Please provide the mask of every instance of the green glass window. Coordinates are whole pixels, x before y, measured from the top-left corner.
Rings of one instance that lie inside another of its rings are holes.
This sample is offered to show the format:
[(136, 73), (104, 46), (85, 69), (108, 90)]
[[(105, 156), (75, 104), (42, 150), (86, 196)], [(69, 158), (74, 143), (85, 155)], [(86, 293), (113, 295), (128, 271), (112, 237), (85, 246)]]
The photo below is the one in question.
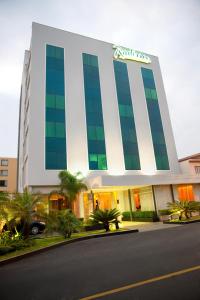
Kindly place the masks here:
[(88, 126), (88, 138), (91, 140), (104, 140), (104, 132), (103, 127), (97, 126)]
[(46, 137), (54, 137), (56, 136), (56, 132), (55, 123), (53, 122), (46, 122)]
[(106, 152), (105, 143), (104, 131), (103, 118), (101, 96), (99, 75), (98, 60), (97, 56), (83, 53), (83, 69), (84, 79), (85, 101), (86, 113), (87, 131), (88, 147), (89, 169), (92, 170), (106, 170), (107, 168)]
[(143, 68), (141, 69), (143, 81), (145, 93), (146, 101), (148, 112), (150, 124), (153, 143), (155, 157), (157, 169), (160, 170), (169, 170), (169, 164), (167, 151), (164, 134), (159, 105), (158, 100), (155, 83), (154, 80), (153, 71), (149, 69)]
[(132, 102), (129, 83), (127, 66), (125, 63), (118, 61), (114, 61), (114, 68), (115, 78), (117, 93), (119, 113), (120, 119), (121, 131), (123, 147), (125, 167), (126, 170), (140, 170), (140, 162), (139, 155), (137, 138), (134, 118)]
[(46, 169), (52, 170), (55, 169), (66, 169), (66, 140), (65, 117), (65, 102), (64, 69), (64, 50), (63, 48), (47, 45), (46, 48), (46, 129), (45, 146), (46, 158), (45, 163)]
[(89, 154), (89, 160), (91, 167), (95, 170), (106, 170), (107, 168), (106, 155), (102, 154)]
[(119, 113), (121, 117), (128, 117), (132, 118), (133, 116), (132, 106), (131, 105), (127, 105), (119, 104)]

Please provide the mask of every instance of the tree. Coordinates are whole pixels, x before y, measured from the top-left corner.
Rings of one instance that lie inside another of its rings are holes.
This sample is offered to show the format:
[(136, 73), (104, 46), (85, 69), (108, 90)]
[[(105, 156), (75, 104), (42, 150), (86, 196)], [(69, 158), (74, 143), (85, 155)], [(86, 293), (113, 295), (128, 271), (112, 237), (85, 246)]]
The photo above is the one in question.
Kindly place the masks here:
[(109, 231), (110, 229), (110, 224), (114, 222), (116, 222), (117, 218), (122, 214), (115, 208), (114, 209), (108, 210), (99, 210), (101, 209), (95, 210), (90, 216), (90, 220), (91, 218), (93, 222), (99, 224), (103, 224), (104, 227), (106, 231)]
[(0, 201), (0, 206), (1, 212), (6, 211), (12, 218), (10, 217), (15, 224), (16, 225), (20, 223), (22, 227), (22, 231), (24, 239), (28, 239), (29, 237), (30, 225), (34, 217), (38, 215), (35, 209), (37, 204), (41, 202), (41, 198), (37, 195), (35, 195), (31, 193), (26, 189), (25, 188), (24, 193), (16, 193), (13, 197), (13, 199), (9, 198), (6, 202), (5, 200)]
[(189, 219), (191, 215), (191, 212), (199, 211), (200, 209), (200, 203), (199, 203), (195, 201), (174, 201), (176, 202), (172, 202), (168, 203), (168, 206), (172, 213), (178, 213), (180, 214), (179, 219), (182, 220), (184, 214), (186, 219)]
[(72, 233), (79, 227), (80, 227), (81, 223), (72, 212), (68, 209), (66, 210), (56, 211), (50, 212), (48, 218), (47, 216), (46, 228), (48, 229), (46, 230), (51, 232), (54, 231), (61, 233), (64, 237), (65, 238), (70, 238)]
[(0, 191), (0, 208), (5, 202), (6, 204), (6, 200), (7, 202), (10, 198), (9, 194), (6, 192)]
[(0, 221), (4, 220), (5, 219), (5, 215), (7, 215), (6, 211), (5, 210), (7, 202), (10, 200), (9, 194), (5, 192), (0, 192)]
[(10, 231), (15, 225), (15, 217), (9, 209), (8, 204), (9, 204), (11, 199), (10, 195), (6, 192), (0, 192), (0, 230), (2, 230), (6, 223), (7, 230)]
[(65, 196), (64, 197), (68, 200), (68, 205), (70, 209), (73, 202), (74, 200), (75, 202), (76, 197), (81, 191), (86, 190), (87, 190), (87, 185), (84, 183), (83, 182), (84, 178), (80, 177), (82, 173), (78, 172), (74, 175), (69, 172), (70, 171), (64, 170), (59, 173), (60, 185), (60, 194)]

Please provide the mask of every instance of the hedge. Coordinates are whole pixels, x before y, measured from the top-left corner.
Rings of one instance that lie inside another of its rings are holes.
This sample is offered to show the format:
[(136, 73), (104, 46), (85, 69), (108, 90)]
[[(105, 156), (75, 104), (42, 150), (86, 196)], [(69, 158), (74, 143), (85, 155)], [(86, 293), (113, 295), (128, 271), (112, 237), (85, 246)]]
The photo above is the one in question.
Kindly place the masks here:
[(160, 216), (167, 215), (171, 215), (172, 212), (168, 209), (163, 209), (158, 211)]
[[(133, 220), (136, 221), (158, 221), (158, 219), (157, 215), (155, 211), (134, 211), (133, 213), (132, 211)], [(125, 221), (130, 221), (131, 219), (130, 215), (130, 211), (127, 211), (122, 213), (122, 220)]]

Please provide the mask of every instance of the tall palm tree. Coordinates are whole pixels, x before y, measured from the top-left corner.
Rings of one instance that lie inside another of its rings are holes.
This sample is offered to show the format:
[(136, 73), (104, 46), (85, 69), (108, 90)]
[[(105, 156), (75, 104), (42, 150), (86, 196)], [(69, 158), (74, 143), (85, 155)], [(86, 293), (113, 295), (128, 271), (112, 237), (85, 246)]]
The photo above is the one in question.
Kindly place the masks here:
[(69, 172), (70, 171), (64, 170), (59, 173), (60, 185), (60, 194), (65, 196), (66, 200), (67, 198), (69, 208), (71, 208), (73, 201), (75, 201), (76, 198), (78, 194), (82, 191), (87, 190), (87, 185), (83, 182), (84, 178), (82, 177), (80, 172), (78, 172), (75, 174), (74, 175)]
[(37, 195), (35, 195), (31, 193), (26, 189), (25, 188), (24, 193), (16, 193), (13, 197), (13, 199), (9, 198), (6, 202), (4, 200), (4, 210), (5, 208), (16, 222), (20, 222), (22, 226), (22, 232), (25, 240), (29, 238), (30, 225), (34, 216), (37, 216), (36, 208), (36, 204), (41, 203), (41, 198)]

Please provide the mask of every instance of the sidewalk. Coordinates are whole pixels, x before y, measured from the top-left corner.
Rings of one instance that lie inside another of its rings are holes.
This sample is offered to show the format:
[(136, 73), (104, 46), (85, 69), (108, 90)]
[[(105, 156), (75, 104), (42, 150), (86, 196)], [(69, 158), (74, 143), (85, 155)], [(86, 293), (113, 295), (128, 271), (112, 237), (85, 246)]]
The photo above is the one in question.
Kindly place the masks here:
[(127, 229), (138, 229), (140, 233), (141, 232), (149, 231), (158, 230), (170, 228), (176, 227), (182, 225), (176, 224), (163, 224), (163, 222), (135, 222), (123, 221), (120, 227)]

